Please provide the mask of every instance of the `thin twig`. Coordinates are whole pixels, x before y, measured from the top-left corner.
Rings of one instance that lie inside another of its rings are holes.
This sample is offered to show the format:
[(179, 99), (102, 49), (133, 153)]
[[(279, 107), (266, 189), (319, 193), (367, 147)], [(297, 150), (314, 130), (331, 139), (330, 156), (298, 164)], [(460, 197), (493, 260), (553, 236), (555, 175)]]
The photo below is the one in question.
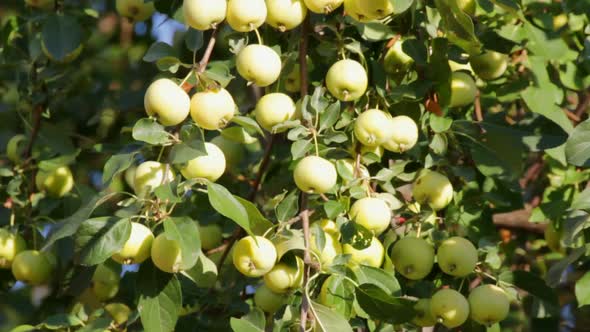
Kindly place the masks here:
[(575, 115), (580, 119), (590, 106), (590, 91), (588, 91), (580, 95), (581, 100), (580, 98), (577, 108), (576, 106)]
[[(213, 51), (214, 47), (216, 43), (216, 36), (218, 28), (215, 28), (212, 32), (206, 49), (201, 59), (198, 64), (197, 68), (197, 74), (202, 74), (206, 69)], [(186, 83), (182, 87), (186, 92), (190, 91), (194, 86), (194, 85)]]
[(475, 113), (476, 121), (478, 122), (482, 122), (483, 120), (483, 114), (481, 104), (481, 94), (479, 90), (478, 89), (476, 93), (475, 106)]
[(45, 108), (44, 102), (35, 107), (33, 114), (33, 125), (30, 137), (29, 138), (27, 146), (24, 153), (24, 160), (28, 159), (32, 154), (32, 149), (34, 145), (35, 141), (38, 136), (40, 130), (41, 124), (42, 114)]

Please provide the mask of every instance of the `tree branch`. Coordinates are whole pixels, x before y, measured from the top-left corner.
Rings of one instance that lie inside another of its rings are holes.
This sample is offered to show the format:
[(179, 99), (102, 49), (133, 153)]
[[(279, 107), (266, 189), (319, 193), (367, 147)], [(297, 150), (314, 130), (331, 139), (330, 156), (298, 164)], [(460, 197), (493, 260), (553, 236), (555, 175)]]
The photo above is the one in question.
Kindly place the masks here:
[(514, 229), (518, 229), (541, 234), (544, 233), (545, 227), (546, 229), (546, 224), (534, 223), (529, 222), (529, 220), (531, 215), (532, 207), (527, 208), (506, 213), (493, 214), (493, 221), (496, 226), (505, 228)]
[[(198, 64), (197, 68), (197, 74), (201, 74), (205, 71), (208, 64), (213, 51), (214, 47), (216, 43), (216, 36), (218, 27), (213, 29), (206, 49), (201, 59)], [(186, 81), (182, 87), (187, 93), (195, 86), (187, 82)], [(195, 68), (190, 69), (194, 70)]]

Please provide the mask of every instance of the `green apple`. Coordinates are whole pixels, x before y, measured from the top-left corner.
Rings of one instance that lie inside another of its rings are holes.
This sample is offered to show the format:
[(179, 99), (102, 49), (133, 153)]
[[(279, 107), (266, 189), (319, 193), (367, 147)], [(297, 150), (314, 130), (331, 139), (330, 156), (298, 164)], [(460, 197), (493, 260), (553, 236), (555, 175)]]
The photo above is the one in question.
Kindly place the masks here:
[(16, 164), (20, 163), (22, 161), (21, 157), (25, 151), (27, 144), (27, 139), (25, 135), (19, 134), (14, 136), (9, 140), (7, 144), (6, 151), (7, 158), (11, 161)]
[(403, 78), (414, 63), (413, 58), (404, 52), (403, 48), (404, 40), (399, 40), (389, 49), (384, 58), (384, 68), (386, 72), (394, 77), (399, 78)]
[(216, 145), (206, 141), (205, 146), (207, 155), (197, 157), (191, 160), (180, 170), (183, 176), (187, 179), (192, 179), (203, 178), (213, 182), (219, 179), (225, 171), (226, 165), (225, 157), (223, 151)]
[(474, 79), (469, 74), (462, 72), (453, 72), (451, 79), (451, 94), (450, 107), (459, 107), (466, 106), (471, 104), (475, 101), (477, 90)]
[(167, 238), (165, 233), (161, 233), (153, 241), (151, 248), (151, 257), (152, 261), (157, 268), (168, 273), (176, 273), (180, 271), (182, 264), (182, 254), (180, 245), (177, 241)]
[(222, 244), (223, 236), (223, 232), (221, 226), (212, 222), (211, 224), (198, 225), (200, 235), (201, 245), (202, 250), (210, 250), (215, 248)]
[(55, 0), (25, 0), (25, 4), (28, 6), (41, 9), (48, 10), (54, 8), (55, 4)]
[(282, 32), (293, 29), (301, 24), (307, 16), (307, 8), (303, 2), (303, 0), (266, 0), (266, 5), (268, 13), (266, 19), (266, 23), (278, 29)]
[(282, 262), (277, 263), (268, 273), (264, 275), (264, 283), (272, 292), (280, 294), (290, 292), (299, 288), (302, 286), (304, 267), (303, 259), (296, 257), (296, 266), (292, 266)]
[(226, 164), (227, 168), (236, 167), (241, 163), (245, 156), (246, 152), (244, 145), (227, 138), (221, 135), (219, 135), (212, 139), (211, 142), (221, 149), (226, 159)]
[(292, 69), (285, 77), (284, 82), (284, 86), (286, 91), (292, 93), (296, 93), (300, 91), (301, 86), (301, 79), (300, 66), (299, 64), (295, 64)]
[(61, 198), (72, 190), (74, 185), (74, 181), (72, 173), (68, 166), (62, 166), (52, 170), (47, 170), (39, 169), (36, 175), (35, 180), (37, 190), (46, 192), (48, 196), (55, 198)]
[(263, 311), (269, 313), (273, 313), (279, 310), (285, 303), (287, 299), (285, 295), (275, 293), (263, 284), (256, 289), (254, 296), (254, 302), (257, 307)]
[(310, 10), (315, 13), (322, 14), (327, 14), (335, 10), (343, 4), (343, 0), (304, 0), (306, 7)]
[(448, 328), (454, 328), (463, 324), (467, 319), (469, 315), (469, 303), (462, 294), (452, 289), (441, 289), (432, 296), (430, 306), (432, 315), (443, 325)]
[(132, 20), (137, 22), (140, 21), (144, 21), (151, 17), (155, 11), (154, 1), (147, 2), (144, 0), (116, 0), (116, 9), (118, 13), (122, 16), (127, 17)]
[(318, 299), (320, 304), (330, 307), (330, 305), (335, 301), (339, 301), (337, 300), (341, 298), (337, 295), (332, 294), (330, 288), (335, 286), (334, 284), (339, 281), (335, 279), (338, 277), (335, 275), (330, 275), (324, 282), (321, 287), (319, 297)]
[(135, 172), (134, 187), (136, 194), (141, 197), (148, 195), (152, 190), (167, 182), (174, 181), (174, 174), (172, 171), (170, 166), (168, 165), (153, 161), (146, 161), (138, 166)]
[(370, 197), (365, 197), (355, 202), (352, 206), (349, 213), (351, 220), (371, 231), (377, 236), (384, 232), (390, 225), (392, 215), (390, 206), (382, 199)]
[(558, 252), (565, 253), (564, 247), (561, 245), (562, 230), (557, 230), (552, 222), (549, 222), (546, 227), (544, 232), (544, 236), (547, 246), (553, 251)]
[(361, 155), (363, 155), (363, 156), (369, 153), (376, 155), (378, 158), (382, 158), (384, 153), (384, 149), (383, 146), (370, 146), (362, 145), (361, 148)]
[(92, 280), (92, 290), (94, 294), (98, 300), (103, 302), (115, 297), (119, 290), (120, 277), (119, 272), (107, 265), (101, 264), (97, 266), (97, 267), (93, 275)]
[(503, 289), (494, 285), (483, 285), (471, 290), (468, 299), (470, 310), (470, 315), (473, 320), (483, 325), (490, 326), (505, 319), (508, 315), (510, 307), (510, 302), (507, 295)]
[(319, 221), (321, 229), (324, 233), (324, 240), (325, 238), (324, 247), (320, 250), (316, 242), (316, 238), (313, 233), (310, 238), (310, 249), (319, 257), (321, 265), (330, 265), (333, 261), (336, 256), (342, 254), (342, 247), (339, 241), (340, 232), (337, 226), (332, 220), (324, 219)]
[(326, 84), (327, 88), (332, 95), (339, 100), (344, 101), (354, 101), (360, 99), (364, 94), (368, 85), (368, 76), (363, 66), (359, 62), (349, 59), (345, 59), (337, 62), (330, 67), (326, 76)]
[(380, 19), (393, 13), (394, 10), (392, 2), (389, 0), (373, 0), (369, 1), (358, 1), (357, 6), (358, 10), (363, 14), (368, 17), (374, 17)]
[(238, 72), (246, 81), (251, 82), (260, 87), (266, 87), (277, 81), (281, 72), (282, 63), (279, 55), (271, 48), (265, 45), (251, 44), (242, 49), (238, 54), (236, 58), (236, 67)]
[(226, 126), (232, 119), (237, 108), (232, 96), (225, 88), (218, 88), (220, 89), (200, 92), (194, 94), (190, 100), (190, 113), (193, 120), (197, 125), (204, 129), (211, 130), (217, 130)]
[(225, 1), (197, 0), (183, 1), (183, 11), (185, 23), (197, 30), (206, 30), (214, 28), (226, 18), (227, 2)]
[(424, 169), (420, 174), (414, 183), (413, 190), (413, 195), (416, 201), (421, 204), (428, 204), (433, 210), (437, 211), (445, 208), (453, 199), (453, 187), (448, 178), (444, 175), (435, 171)]
[(49, 254), (47, 253), (34, 250), (25, 250), (16, 255), (12, 263), (12, 273), (15, 279), (31, 285), (40, 285), (48, 283), (52, 278), (55, 267)]
[(439, 247), (437, 253), (437, 260), (439, 266), (443, 272), (449, 275), (457, 277), (464, 277), (473, 272), (478, 261), (478, 255), (477, 250), (473, 244), (467, 239), (460, 237), (452, 237), (443, 241)]
[(569, 18), (568, 20), (568, 15), (565, 13), (561, 13), (561, 14), (554, 16), (553, 17), (553, 26), (554, 30), (559, 30), (568, 24)]
[(471, 16), (474, 16), (476, 11), (476, 1), (474, 0), (456, 0), (458, 6), (462, 11)]
[(384, 258), (384, 248), (381, 242), (375, 237), (373, 237), (369, 246), (369, 247), (360, 250), (356, 249), (350, 244), (343, 244), (343, 253), (351, 255), (350, 263), (353, 264), (366, 265), (378, 268), (382, 265)]
[[(355, 159), (347, 158), (345, 159), (341, 159), (336, 161), (337, 168), (341, 175), (343, 179), (343, 184), (346, 185), (350, 184), (351, 180), (355, 175), (356, 163)], [(370, 174), (368, 170), (364, 165), (360, 164), (359, 167), (360, 174), (357, 174), (358, 178), (365, 179), (370, 179)], [(363, 185), (369, 185), (367, 182)]]
[(307, 193), (316, 194), (322, 194), (328, 192), (336, 185), (337, 179), (337, 172), (335, 166), (329, 161), (323, 158), (316, 156), (306, 156), (296, 166), (294, 172), (294, 179), (295, 183), (300, 190)]
[(10, 269), (12, 265), (15, 256), (26, 249), (26, 242), (18, 233), (14, 233), (9, 231), (5, 229), (0, 229), (0, 269)]
[(426, 277), (431, 271), (433, 267), (435, 255), (433, 246), (425, 240), (421, 238), (406, 236), (395, 243), (391, 252), (391, 259), (398, 273), (411, 280), (420, 280)]
[(474, 71), (477, 75), (484, 80), (493, 80), (498, 78), (502, 76), (505, 72), (508, 66), (508, 55), (493, 51), (488, 50), (483, 53), (479, 55), (474, 55), (470, 56), (470, 64)]
[(419, 134), (417, 125), (414, 120), (407, 116), (398, 116), (392, 118), (392, 126), (393, 130), (391, 138), (382, 145), (387, 150), (394, 152), (401, 153), (409, 150), (414, 147), (418, 140)]
[[(254, 112), (255, 117), (259, 125), (270, 132), (273, 132), (272, 128), (275, 126), (295, 118), (296, 110), (296, 106), (292, 99), (288, 95), (281, 93), (271, 93), (263, 96), (257, 103)], [(278, 130), (279, 133), (287, 129)]]
[(146, 92), (144, 98), (144, 106), (147, 114), (156, 118), (163, 126), (175, 126), (181, 123), (188, 117), (191, 107), (191, 102), (187, 93), (180, 87), (170, 79), (162, 78), (151, 83)]
[(265, 21), (267, 14), (267, 8), (264, 0), (229, 0), (227, 6), (227, 15), (226, 19), (228, 23), (235, 31), (242, 32), (249, 32), (261, 26)]
[(246, 236), (237, 242), (234, 247), (233, 256), (233, 263), (237, 270), (246, 276), (251, 277), (259, 277), (269, 272), (275, 265), (277, 258), (277, 252), (273, 243), (269, 240), (261, 236), (251, 237), (253, 236)]
[(116, 324), (120, 325), (126, 322), (129, 318), (132, 312), (130, 308), (126, 305), (122, 303), (110, 303), (104, 306), (104, 310), (111, 316)]
[(347, 15), (351, 17), (356, 21), (363, 23), (369, 22), (376, 19), (376, 17), (368, 16), (359, 9), (359, 2), (365, 1), (367, 0), (344, 0), (344, 11)]
[(149, 228), (142, 224), (135, 222), (131, 222), (131, 232), (129, 237), (121, 249), (112, 256), (112, 259), (121, 264), (140, 264), (150, 257), (151, 248), (154, 238), (153, 234)]
[(418, 326), (423, 327), (428, 327), (436, 325), (436, 319), (431, 311), (431, 299), (419, 299), (414, 306), (414, 309), (417, 315), (412, 319), (412, 323)]
[(362, 112), (357, 118), (354, 125), (354, 132), (355, 136), (363, 145), (372, 147), (381, 145), (387, 142), (392, 138), (393, 132), (393, 124), (391, 115), (378, 109), (369, 109), (369, 110)]
[(136, 165), (133, 165), (127, 169), (124, 173), (124, 177), (125, 181), (129, 187), (135, 191), (135, 186), (134, 181), (135, 183), (135, 178), (137, 167)]

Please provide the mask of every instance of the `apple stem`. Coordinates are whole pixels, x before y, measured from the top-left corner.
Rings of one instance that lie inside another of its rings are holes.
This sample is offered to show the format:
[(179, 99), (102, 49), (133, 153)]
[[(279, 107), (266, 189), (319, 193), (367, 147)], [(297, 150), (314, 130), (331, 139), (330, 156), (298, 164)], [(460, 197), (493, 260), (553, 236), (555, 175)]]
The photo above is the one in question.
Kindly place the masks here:
[(260, 45), (264, 45), (263, 40), (258, 29), (256, 28), (254, 28), (254, 31), (257, 37), (258, 42)]

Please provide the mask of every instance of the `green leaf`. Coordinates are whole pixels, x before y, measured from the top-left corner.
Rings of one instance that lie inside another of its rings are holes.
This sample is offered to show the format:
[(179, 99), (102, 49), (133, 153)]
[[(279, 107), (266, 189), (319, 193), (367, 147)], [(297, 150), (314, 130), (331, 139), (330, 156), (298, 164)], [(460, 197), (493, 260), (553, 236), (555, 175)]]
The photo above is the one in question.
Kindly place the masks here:
[(82, 29), (76, 18), (71, 16), (52, 14), (44, 22), (42, 30), (42, 45), (53, 58), (58, 61), (66, 61), (68, 56), (71, 56), (81, 46), (82, 38)]
[(181, 272), (183, 275), (195, 283), (198, 287), (203, 288), (208, 288), (213, 287), (217, 279), (218, 274), (218, 270), (216, 264), (203, 253), (201, 251), (197, 262), (191, 269)]
[(182, 260), (180, 270), (186, 270), (192, 268), (196, 263), (201, 252), (201, 243), (199, 230), (196, 222), (188, 217), (172, 217), (164, 220), (164, 230), (167, 238), (175, 241), (180, 245)]
[(251, 118), (243, 116), (234, 116), (231, 121), (241, 126), (247, 130), (253, 132), (258, 132), (261, 136), (265, 136), (264, 132), (255, 120)]
[(152, 44), (142, 59), (147, 62), (155, 62), (162, 58), (167, 57), (172, 57), (176, 58), (177, 56), (175, 49), (171, 46), (163, 42), (157, 42)]
[(167, 332), (174, 331), (176, 323), (178, 319), (178, 313), (182, 304), (182, 295), (180, 283), (174, 274), (165, 273), (159, 270), (149, 261), (142, 263), (137, 277), (139, 298), (138, 309), (141, 318), (141, 322), (146, 332)]
[(162, 145), (166, 144), (170, 142), (170, 136), (163, 126), (154, 120), (148, 118), (144, 118), (137, 121), (134, 125), (132, 135), (135, 140), (142, 141), (152, 145)]
[(230, 320), (230, 325), (232, 329), (232, 331), (237, 332), (264, 332), (264, 329), (256, 326), (251, 322), (245, 319), (240, 319), (233, 317)]
[(522, 270), (516, 270), (514, 271), (507, 271), (501, 274), (498, 278), (500, 281), (508, 283), (526, 291), (549, 304), (557, 304), (557, 296), (553, 289), (546, 284), (545, 281), (535, 274)]
[(395, 15), (396, 14), (400, 14), (404, 12), (410, 8), (414, 2), (414, 0), (389, 0), (392, 5), (393, 5)]
[(566, 156), (568, 163), (572, 164), (576, 166), (585, 167), (590, 167), (590, 119), (587, 119), (576, 127), (571, 134), (571, 135), (567, 142), (566, 147)]
[(321, 114), (320, 119), (320, 123), (319, 130), (320, 134), (323, 130), (330, 128), (339, 120), (340, 116), (340, 104), (337, 100), (337, 102), (330, 104), (326, 110)]
[(20, 325), (9, 331), (12, 332), (30, 332), (37, 331), (37, 329), (35, 326), (29, 325)]
[(482, 45), (476, 37), (473, 23), (470, 17), (459, 8), (456, 1), (434, 0), (435, 4), (440, 14), (444, 29), (447, 33), (447, 38), (452, 42), (471, 54), (476, 54), (480, 52)]
[(116, 175), (126, 170), (133, 165), (136, 156), (139, 152), (134, 152), (130, 153), (124, 154), (119, 154), (111, 156), (107, 162), (104, 167), (102, 180), (104, 185), (108, 185)]
[(572, 250), (567, 257), (558, 262), (552, 266), (547, 273), (546, 280), (548, 285), (552, 287), (557, 287), (561, 280), (564, 272), (568, 267), (579, 259), (584, 255), (586, 251), (586, 247), (583, 246)]
[(168, 159), (171, 164), (181, 164), (186, 163), (198, 157), (206, 155), (206, 152), (201, 151), (193, 148), (189, 146), (183, 142), (183, 143), (176, 144), (171, 148), (170, 153)]
[(305, 250), (305, 245), (304, 238), (302, 230), (294, 229), (290, 230), (284, 230), (276, 235), (272, 240), (275, 246), (277, 252), (278, 260), (280, 260), (288, 251), (295, 250)]
[(543, 58), (548, 61), (560, 61), (564, 62), (572, 59), (572, 52), (575, 59), (575, 53), (570, 51), (568, 46), (562, 38), (550, 36), (544, 31), (536, 27), (528, 21), (525, 20), (522, 31), (526, 34), (527, 44), (526, 44), (529, 51), (535, 55)]
[(575, 293), (579, 308), (586, 305), (590, 305), (590, 272), (586, 272), (575, 284)]
[(221, 133), (222, 136), (231, 140), (238, 143), (247, 144), (251, 144), (257, 142), (256, 138), (251, 136), (243, 127), (237, 126), (227, 128), (223, 129)]
[(377, 21), (363, 23), (353, 22), (353, 23), (361, 35), (363, 39), (372, 42), (380, 41), (385, 40), (392, 38), (395, 34), (391, 27), (382, 23)]
[(295, 160), (299, 159), (303, 157), (307, 154), (307, 152), (311, 150), (313, 146), (311, 140), (301, 140), (294, 142), (291, 146), (291, 150), (292, 158)]
[(275, 213), (278, 221), (283, 222), (287, 221), (292, 218), (296, 215), (299, 209), (299, 203), (298, 205), (299, 197), (299, 193), (297, 190), (293, 190), (276, 206)]
[(191, 51), (195, 52), (199, 50), (203, 45), (203, 33), (202, 31), (191, 28), (190, 27), (185, 36), (185, 44), (187, 48)]
[(80, 254), (80, 264), (85, 265), (94, 265), (102, 263), (123, 247), (125, 243), (129, 238), (131, 233), (131, 224), (128, 218), (119, 220), (115, 217), (98, 218), (90, 219), (82, 223), (76, 234), (76, 246)]
[(356, 297), (359, 304), (364, 311), (369, 314), (372, 319), (381, 320), (393, 324), (401, 324), (409, 321), (415, 316), (415, 312), (413, 308), (414, 302), (408, 299), (396, 298), (387, 294), (380, 287), (370, 284), (364, 284), (356, 288)]
[(245, 230), (249, 235), (253, 235), (250, 222), (246, 208), (224, 187), (215, 183), (209, 182), (207, 185), (208, 196), (211, 206), (222, 215), (232, 220)]
[(362, 285), (363, 284), (369, 284), (377, 286), (389, 295), (397, 296), (401, 296), (401, 287), (398, 281), (395, 277), (395, 273), (390, 273), (378, 268), (373, 267), (364, 265), (356, 265), (352, 270), (358, 283)]
[(69, 314), (58, 314), (56, 315), (50, 316), (43, 321), (40, 325), (46, 329), (53, 330), (68, 329), (71, 327), (75, 327), (80, 326), (85, 324), (77, 317), (73, 315)]
[(312, 300), (311, 306), (316, 317), (317, 326), (319, 327), (321, 332), (331, 332), (335, 331), (342, 332), (353, 332), (352, 328), (345, 317), (334, 311), (330, 308), (313, 301)]
[(345, 317), (351, 318), (353, 314), (353, 305), (355, 297), (355, 288), (353, 284), (342, 276), (337, 274), (334, 274), (326, 279), (322, 287), (322, 292), (326, 291), (326, 295), (322, 297), (322, 304), (329, 307)]
[(265, 218), (256, 206), (256, 205), (251, 202), (236, 195), (234, 195), (235, 200), (236, 199), (243, 205), (247, 212), (251, 228), (253, 233), (257, 235), (263, 235), (273, 224), (272, 222)]

